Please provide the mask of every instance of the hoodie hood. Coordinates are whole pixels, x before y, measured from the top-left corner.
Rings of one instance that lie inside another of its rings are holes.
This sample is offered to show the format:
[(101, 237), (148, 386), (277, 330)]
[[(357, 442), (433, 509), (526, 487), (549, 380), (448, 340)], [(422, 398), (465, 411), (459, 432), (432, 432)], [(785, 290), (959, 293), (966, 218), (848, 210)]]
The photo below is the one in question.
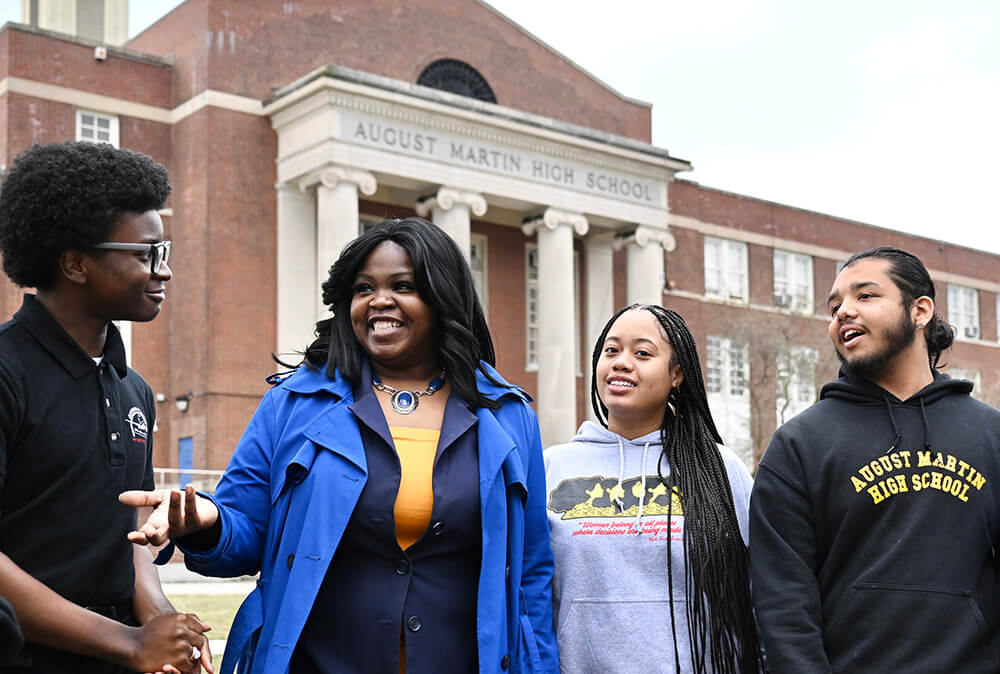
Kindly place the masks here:
[(921, 401), (925, 404), (931, 404), (948, 395), (967, 395), (972, 391), (973, 385), (969, 380), (953, 379), (948, 375), (932, 370), (934, 378), (932, 382), (905, 401), (901, 401), (894, 395), (867, 379), (850, 374), (848, 370), (841, 366), (838, 379), (823, 386), (820, 398), (836, 398), (860, 404), (884, 404), (883, 399), (887, 398), (895, 404), (906, 405), (916, 405)]
[(640, 437), (630, 440), (615, 433), (592, 421), (588, 420), (583, 422), (571, 442), (575, 443), (580, 442), (596, 445), (611, 445), (617, 448), (620, 440), (624, 447), (634, 446), (641, 449), (647, 444), (660, 444), (660, 433), (659, 429)]
[(948, 375), (932, 370), (934, 380), (925, 387), (903, 402), (893, 394), (867, 379), (850, 374), (848, 370), (842, 366), (837, 380), (827, 384), (821, 389), (820, 399), (837, 399), (864, 406), (884, 406), (892, 435), (886, 453), (890, 453), (898, 449), (902, 435), (895, 418), (893, 407), (920, 407), (924, 436), (923, 449), (928, 450), (933, 448), (931, 439), (932, 433), (926, 414), (926, 407), (950, 395), (968, 396), (974, 386), (970, 381), (952, 378)]

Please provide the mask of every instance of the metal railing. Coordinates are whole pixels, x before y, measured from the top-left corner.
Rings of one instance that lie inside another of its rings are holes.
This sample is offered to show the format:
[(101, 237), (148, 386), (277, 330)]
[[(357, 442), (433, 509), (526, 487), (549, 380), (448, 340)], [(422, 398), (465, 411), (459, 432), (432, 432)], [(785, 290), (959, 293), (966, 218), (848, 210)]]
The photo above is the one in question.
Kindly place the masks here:
[(224, 471), (218, 470), (171, 468), (153, 468), (156, 488), (182, 488), (189, 483), (194, 485), (197, 490), (213, 492)]

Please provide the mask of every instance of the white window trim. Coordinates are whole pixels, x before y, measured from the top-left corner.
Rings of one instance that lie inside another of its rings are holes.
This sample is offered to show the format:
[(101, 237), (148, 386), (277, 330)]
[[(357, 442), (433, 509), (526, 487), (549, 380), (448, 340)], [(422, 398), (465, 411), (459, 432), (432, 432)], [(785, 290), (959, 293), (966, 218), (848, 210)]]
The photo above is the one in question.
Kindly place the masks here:
[[(117, 115), (89, 110), (83, 109), (77, 109), (76, 114), (76, 121), (75, 136), (77, 141), (102, 142), (106, 142), (116, 148), (120, 147), (119, 117)], [(106, 141), (100, 141), (95, 138), (84, 138), (82, 134), (84, 114), (92, 116), (96, 119), (100, 118), (109, 120), (109, 139)]]
[(956, 339), (963, 341), (975, 341), (981, 338), (980, 314), (979, 309), (979, 293), (978, 289), (956, 284), (948, 284), (948, 320), (956, 329)]
[[(706, 236), (704, 240), (703, 260), (705, 281), (705, 296), (711, 298), (743, 305), (749, 304), (748, 246), (744, 243), (732, 240)], [(718, 289), (709, 288), (708, 277), (709, 273), (708, 256), (708, 248), (713, 245), (718, 246), (719, 256), (719, 266), (718, 270), (720, 285)], [(733, 288), (729, 280), (731, 273), (731, 266), (733, 262), (739, 262), (741, 266), (739, 288)], [(738, 256), (740, 260), (733, 260), (733, 256)]]
[[(798, 313), (811, 314), (813, 310), (814, 286), (813, 281), (813, 261), (811, 256), (778, 249), (773, 250), (773, 302), (778, 308)], [(783, 259), (788, 278), (779, 278), (778, 272), (779, 264), (779, 259)], [(797, 271), (803, 262), (805, 263), (804, 278), (797, 278)]]
[[(713, 416), (727, 446), (734, 450), (744, 461), (748, 468), (752, 468), (753, 458), (752, 420), (750, 400), (750, 378), (749, 345), (720, 335), (709, 335), (706, 342), (706, 388), (708, 400)], [(718, 346), (719, 392), (710, 392), (708, 371), (715, 363), (715, 350), (713, 343)], [(739, 358), (742, 366), (739, 376), (735, 376), (734, 364), (737, 360), (734, 356), (736, 351), (740, 351)], [(737, 393), (732, 392), (735, 386), (743, 390)]]

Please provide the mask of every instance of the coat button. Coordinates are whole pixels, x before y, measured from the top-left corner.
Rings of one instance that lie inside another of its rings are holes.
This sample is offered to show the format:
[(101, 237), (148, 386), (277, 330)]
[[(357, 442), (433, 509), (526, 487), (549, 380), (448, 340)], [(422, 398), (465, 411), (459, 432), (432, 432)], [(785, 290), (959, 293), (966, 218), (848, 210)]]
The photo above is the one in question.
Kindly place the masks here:
[(290, 553), (287, 559), (287, 566), (289, 570), (292, 568), (295, 556), (295, 553)]
[(120, 435), (116, 432), (112, 432), (110, 436), (111, 441), (117, 441), (119, 436)]
[(442, 533), (443, 529), (443, 522), (438, 521), (433, 524), (431, 528), (433, 535), (438, 536)]
[(506, 671), (509, 667), (510, 663), (510, 658), (509, 654), (505, 654), (501, 660), (501, 669)]
[(411, 632), (418, 632), (421, 628), (422, 624), (420, 620), (417, 616), (410, 616), (407, 621), (407, 626)]
[(400, 575), (406, 575), (410, 570), (410, 563), (405, 559), (400, 559), (395, 568), (396, 573)]

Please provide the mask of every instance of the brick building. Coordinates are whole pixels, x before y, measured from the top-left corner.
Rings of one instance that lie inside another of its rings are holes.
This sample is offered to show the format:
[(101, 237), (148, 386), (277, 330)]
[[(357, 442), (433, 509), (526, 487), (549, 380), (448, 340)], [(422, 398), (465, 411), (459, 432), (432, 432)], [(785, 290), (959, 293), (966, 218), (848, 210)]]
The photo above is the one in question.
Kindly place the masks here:
[[(975, 379), (982, 398), (1000, 399), (1000, 257), (709, 188), (676, 177), (692, 165), (651, 144), (650, 106), (615, 92), (481, 1), (304, 0), (296, 3), (248, 3), (241, 0), (188, 0), (121, 48), (113, 45), (125, 3), (104, 1), (102, 19), (54, 21), (45, 1), (33, 3), (32, 26), (8, 23), (0, 33), (0, 164), (8, 165), (28, 145), (76, 138), (101, 140), (148, 153), (169, 167), (174, 190), (164, 216), (174, 273), (163, 315), (151, 324), (128, 326), (132, 361), (158, 393), (157, 466), (222, 468), (266, 385), (275, 352), (291, 358), (310, 341), (313, 323), (323, 314), (318, 287), (343, 244), (380, 218), (424, 214), (454, 236), (469, 255), (496, 342), (500, 372), (535, 395), (545, 442), (564, 440), (588, 413), (589, 352), (598, 329), (613, 309), (631, 301), (662, 302), (686, 316), (699, 341), (712, 403), (727, 442), (754, 464), (776, 423), (808, 405), (836, 368), (826, 336), (825, 297), (838, 263), (860, 248), (891, 243), (922, 257), (939, 285), (938, 307), (960, 330), (948, 359), (951, 370)], [(22, 292), (5, 278), (0, 281), (0, 316), (15, 312)]]

